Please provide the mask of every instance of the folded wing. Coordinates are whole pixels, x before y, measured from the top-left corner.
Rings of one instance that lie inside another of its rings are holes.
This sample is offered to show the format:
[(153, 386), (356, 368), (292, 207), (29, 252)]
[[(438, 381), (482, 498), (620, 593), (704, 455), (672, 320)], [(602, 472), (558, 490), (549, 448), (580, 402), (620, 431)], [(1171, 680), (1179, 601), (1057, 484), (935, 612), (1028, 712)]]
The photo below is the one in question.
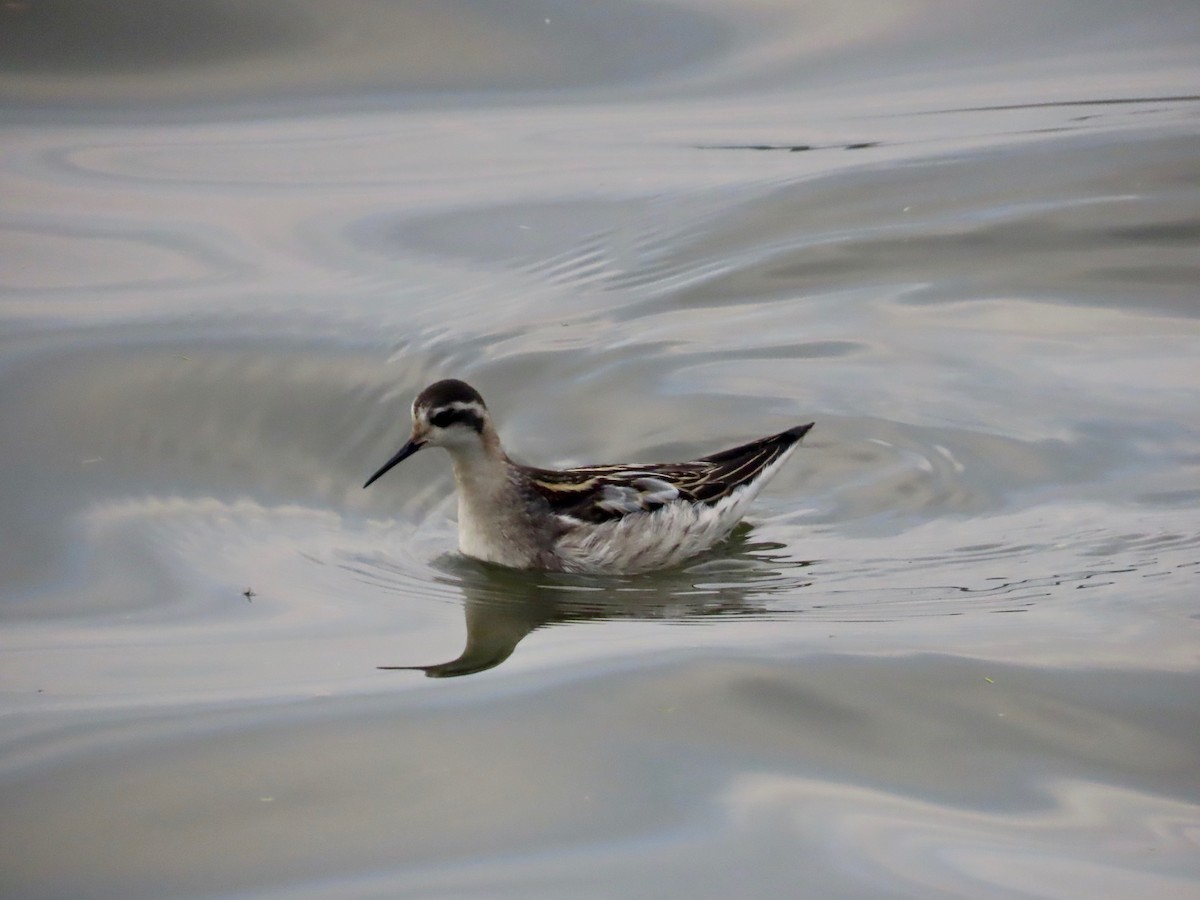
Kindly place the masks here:
[(808, 432), (809, 424), (688, 462), (641, 465), (590, 466), (559, 471), (536, 469), (530, 470), (532, 488), (548, 503), (555, 514), (581, 522), (600, 523), (635, 513), (652, 512), (676, 500), (694, 503), (714, 504), (755, 480)]

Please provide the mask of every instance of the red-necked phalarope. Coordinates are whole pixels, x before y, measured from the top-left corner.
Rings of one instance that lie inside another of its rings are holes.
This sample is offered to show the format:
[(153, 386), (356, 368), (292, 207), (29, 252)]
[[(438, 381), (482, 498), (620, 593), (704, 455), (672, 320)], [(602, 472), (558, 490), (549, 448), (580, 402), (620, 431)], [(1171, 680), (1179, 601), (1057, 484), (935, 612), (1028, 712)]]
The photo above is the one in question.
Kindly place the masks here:
[(631, 573), (673, 566), (711, 547), (730, 532), (755, 496), (812, 427), (811, 423), (689, 462), (587, 466), (564, 470), (539, 469), (515, 463), (505, 454), (482, 397), (472, 386), (451, 378), (429, 386), (418, 395), (412, 406), (413, 429), (409, 441), (366, 482), (366, 488), (401, 461), (427, 446), (441, 446), (450, 453), (458, 489), (459, 546), (464, 555), (510, 567), (588, 573)]

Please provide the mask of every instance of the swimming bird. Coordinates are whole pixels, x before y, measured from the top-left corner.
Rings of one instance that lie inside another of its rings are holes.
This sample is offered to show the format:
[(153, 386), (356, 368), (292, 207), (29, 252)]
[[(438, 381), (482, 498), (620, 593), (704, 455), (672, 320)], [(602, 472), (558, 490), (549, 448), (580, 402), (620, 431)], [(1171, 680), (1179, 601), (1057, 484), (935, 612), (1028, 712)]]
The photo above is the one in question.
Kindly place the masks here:
[(465, 382), (451, 378), (429, 385), (412, 404), (412, 434), (400, 450), (366, 481), (364, 489), (402, 461), (425, 447), (442, 447), (450, 453), (458, 491), (459, 550), (467, 556), (513, 568), (571, 572), (625, 574), (675, 566), (709, 548), (729, 534), (756, 495), (812, 427), (811, 423), (691, 461), (672, 463), (596, 465), (560, 470), (543, 469), (515, 463), (506, 455), (481, 394)]

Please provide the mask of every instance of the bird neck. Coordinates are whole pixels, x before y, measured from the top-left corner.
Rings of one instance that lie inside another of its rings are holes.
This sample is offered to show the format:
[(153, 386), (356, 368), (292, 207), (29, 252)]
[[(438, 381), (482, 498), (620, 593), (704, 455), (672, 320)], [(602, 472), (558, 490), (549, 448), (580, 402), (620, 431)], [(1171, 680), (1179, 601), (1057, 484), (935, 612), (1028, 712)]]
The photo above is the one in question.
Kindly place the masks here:
[(522, 496), (519, 471), (498, 446), (498, 442), (493, 446), (481, 443), (469, 448), (456, 448), (451, 454), (458, 494), (458, 514), (459, 548), (465, 554), (475, 558), (521, 568), (534, 566), (542, 550), (537, 523), (530, 520), (530, 511)]
[(473, 497), (489, 497), (502, 492), (510, 486), (509, 468), (511, 464), (506, 456), (494, 431), (488, 429), (482, 434), (483, 440), (465, 445), (449, 448), (455, 477), (461, 493)]

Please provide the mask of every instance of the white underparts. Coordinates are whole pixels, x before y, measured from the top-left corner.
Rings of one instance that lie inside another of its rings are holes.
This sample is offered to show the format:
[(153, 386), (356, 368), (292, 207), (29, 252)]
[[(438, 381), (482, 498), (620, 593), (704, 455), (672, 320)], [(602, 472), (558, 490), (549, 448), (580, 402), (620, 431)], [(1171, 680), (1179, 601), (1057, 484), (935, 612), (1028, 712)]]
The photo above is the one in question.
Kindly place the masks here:
[(563, 570), (586, 573), (630, 573), (676, 566), (710, 548), (729, 534), (766, 483), (791, 454), (793, 446), (764, 469), (752, 482), (736, 489), (713, 505), (674, 500), (652, 511), (629, 513), (621, 518), (596, 524), (577, 522), (556, 542), (555, 551)]

